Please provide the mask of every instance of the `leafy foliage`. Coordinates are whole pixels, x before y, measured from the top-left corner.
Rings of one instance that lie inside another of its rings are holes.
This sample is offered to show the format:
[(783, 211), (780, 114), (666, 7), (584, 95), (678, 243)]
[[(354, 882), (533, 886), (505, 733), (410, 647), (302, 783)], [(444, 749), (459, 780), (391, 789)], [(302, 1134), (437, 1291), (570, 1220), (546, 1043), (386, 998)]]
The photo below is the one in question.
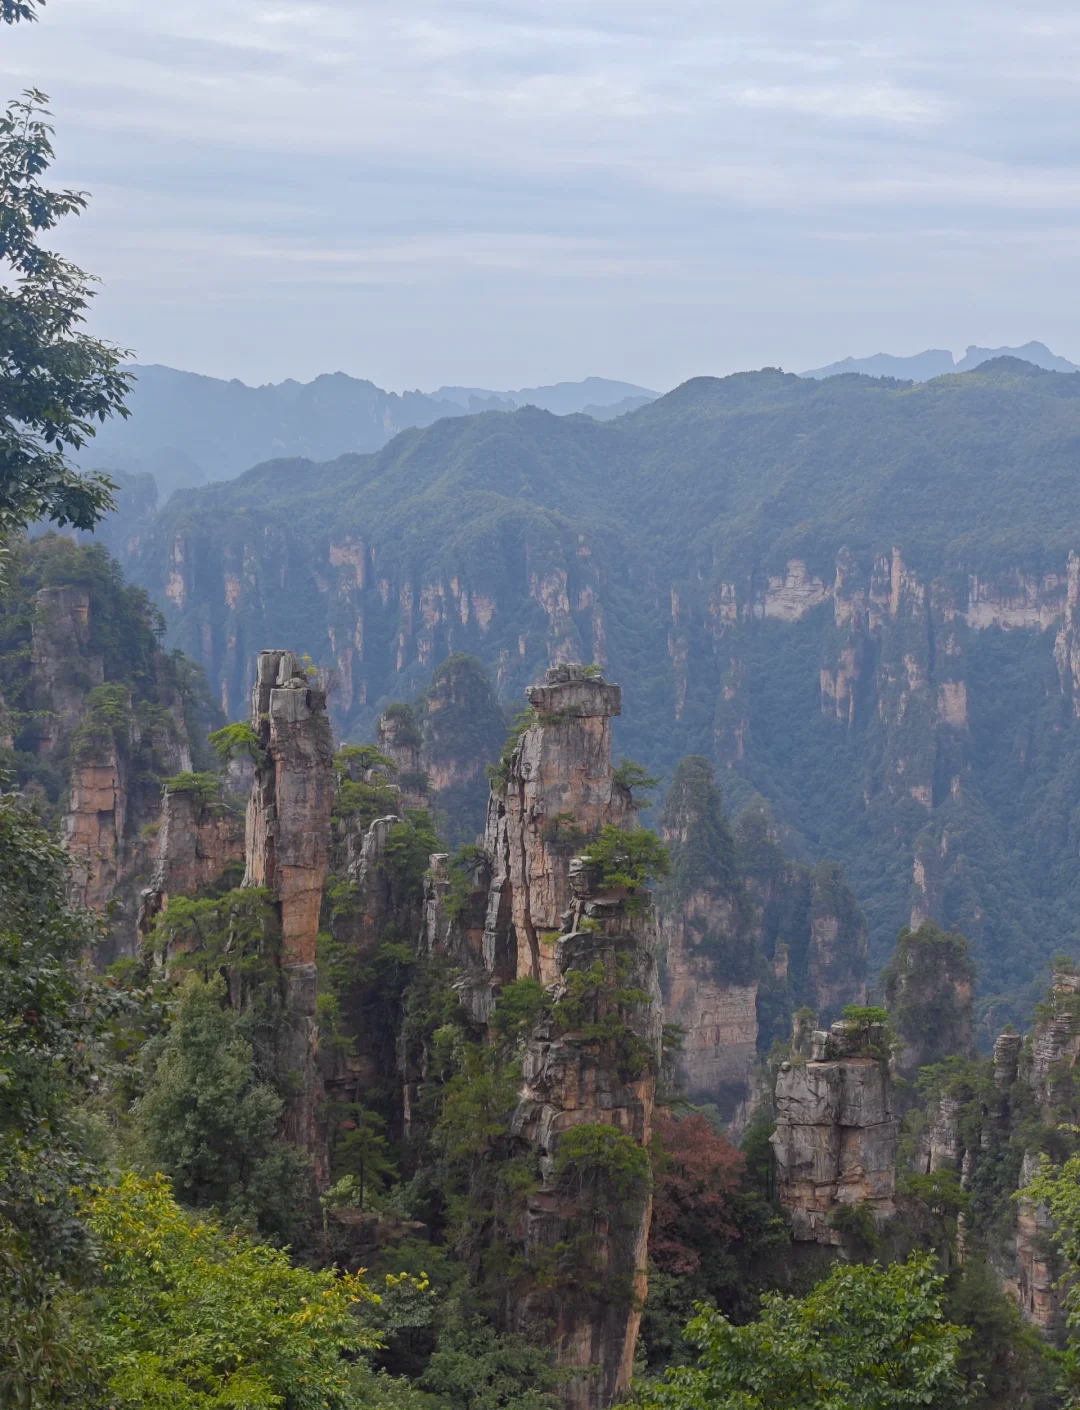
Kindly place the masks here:
[(670, 856), (668, 850), (650, 830), (625, 831), (610, 824), (605, 824), (598, 839), (591, 843), (582, 854), (587, 862), (598, 869), (600, 885), (605, 888), (624, 888), (633, 893), (645, 888), (652, 880), (667, 875), (670, 867)]
[(219, 977), (207, 983), (192, 973), (183, 983), (174, 1020), (164, 1037), (147, 1051), (152, 1076), (133, 1113), (137, 1146), (145, 1168), (169, 1175), (185, 1205), (212, 1209), (231, 1223), (289, 1240), (301, 1230), (310, 1204), (308, 1165), (280, 1139), (284, 1103), (280, 1094), (257, 1068), (255, 1050), (245, 1033), (246, 1019), (225, 1004), (225, 984)]
[(671, 1369), (662, 1383), (643, 1389), (642, 1404), (667, 1410), (699, 1410), (704, 1404), (723, 1410), (887, 1410), (959, 1403), (956, 1397), (963, 1387), (958, 1364), (968, 1332), (943, 1320), (941, 1309), (945, 1278), (934, 1272), (931, 1259), (917, 1257), (890, 1267), (840, 1265), (804, 1299), (772, 1294), (763, 1297), (760, 1320), (738, 1327), (713, 1310), (704, 1308), (686, 1331), (701, 1355), (696, 1366)]
[(739, 1151), (700, 1114), (691, 1114), (679, 1119), (662, 1110), (656, 1113), (652, 1153), (654, 1173), (653, 1223), (650, 1238), (650, 1254), (660, 1268), (671, 1273), (694, 1273), (700, 1268), (704, 1249), (711, 1238), (733, 1235), (732, 1198), (738, 1188), (745, 1161)]
[(95, 1193), (89, 1203), (90, 1224), (101, 1245), (106, 1272), (97, 1338), (112, 1403), (119, 1410), (210, 1410), (214, 1407), (287, 1407), (291, 1410), (350, 1410), (354, 1406), (347, 1357), (372, 1350), (378, 1342), (355, 1312), (375, 1298), (358, 1276), (293, 1268), (286, 1254), (229, 1234), (215, 1223), (191, 1221), (171, 1196), (168, 1181), (160, 1176), (146, 1181), (129, 1174)]
[(556, 1394), (559, 1378), (546, 1352), (518, 1337), (498, 1335), (489, 1325), (478, 1319), (467, 1321), (459, 1319), (450, 1322), (441, 1335), (428, 1367), (419, 1381), (420, 1386), (438, 1395), (441, 1403), (450, 1410), (557, 1410), (560, 1402)]
[(87, 1358), (78, 1328), (73, 1291), (93, 1275), (94, 1249), (73, 1190), (94, 1176), (94, 1167), (72, 1118), (75, 1106), (99, 1080), (99, 1045), (114, 1007), (107, 988), (84, 971), (79, 957), (94, 935), (91, 917), (70, 911), (66, 903), (66, 855), (17, 796), (0, 794), (0, 1403), (27, 1404), (41, 1386), (61, 1391), (83, 1381)]
[[(122, 410), (131, 376), (120, 369), (122, 352), (80, 331), (92, 293), (91, 276), (39, 244), (40, 233), (53, 229), (64, 216), (81, 212), (88, 202), (85, 194), (72, 190), (49, 191), (39, 180), (54, 159), (45, 94), (30, 89), (0, 117), (0, 201), (5, 213), (0, 229), (0, 260), (14, 282), (0, 291), (0, 538), (42, 518), (88, 530), (112, 507), (111, 482), (103, 475), (81, 477), (67, 459), (67, 452), (84, 446), (94, 434), (94, 423)], [(34, 19), (34, 6), (23, 0), (5, 0), (0, 20)]]
[(243, 757), (257, 765), (261, 763), (264, 757), (264, 752), (259, 744), (258, 736), (248, 720), (228, 724), (210, 734), (208, 740), (223, 767), (236, 758)]

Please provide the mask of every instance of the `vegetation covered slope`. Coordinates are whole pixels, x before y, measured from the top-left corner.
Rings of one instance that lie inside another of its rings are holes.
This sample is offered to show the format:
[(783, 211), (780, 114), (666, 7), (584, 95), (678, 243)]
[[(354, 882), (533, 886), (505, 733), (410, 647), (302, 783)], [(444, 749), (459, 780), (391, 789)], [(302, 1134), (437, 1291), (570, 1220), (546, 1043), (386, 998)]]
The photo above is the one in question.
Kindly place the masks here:
[[(229, 483), (179, 495), (130, 543), (127, 570), (164, 608), (173, 640), (203, 661), (231, 717), (243, 712), (252, 653), (273, 638), (305, 651), (341, 678), (333, 704), (342, 732), (363, 738), (385, 700), (413, 696), (447, 654), (469, 650), (492, 668), (501, 700), (512, 701), (552, 658), (601, 661), (610, 677), (632, 685), (618, 743), (653, 772), (668, 776), (682, 753), (706, 753), (731, 772), (725, 791), (737, 807), (752, 788), (765, 796), (794, 845), (845, 864), (871, 923), (872, 954), (882, 963), (898, 928), (912, 917), (917, 854), (942, 860), (926, 900), (940, 921), (971, 935), (985, 994), (1016, 995), (1052, 952), (1072, 944), (1073, 843), (1068, 781), (1080, 763), (1070, 702), (1053, 651), (1066, 611), (1067, 554), (1080, 546), (1080, 510), (1072, 493), (1080, 434), (1080, 380), (1004, 358), (921, 386), (852, 376), (813, 382), (771, 371), (694, 381), (614, 423), (526, 410), (452, 419), (403, 433), (379, 453), (327, 462), (272, 461)], [(838, 565), (845, 592), (859, 611), (838, 611)], [(848, 693), (834, 709), (840, 667)]]

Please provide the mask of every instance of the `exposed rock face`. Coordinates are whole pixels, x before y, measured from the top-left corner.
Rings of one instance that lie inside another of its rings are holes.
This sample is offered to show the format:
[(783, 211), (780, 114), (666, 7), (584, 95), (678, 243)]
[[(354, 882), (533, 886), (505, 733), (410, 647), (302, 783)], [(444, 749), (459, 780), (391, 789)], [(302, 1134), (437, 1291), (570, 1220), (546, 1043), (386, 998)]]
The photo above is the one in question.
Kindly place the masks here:
[(271, 650), (259, 653), (252, 703), (252, 724), (267, 758), (258, 766), (248, 811), (246, 837), (247, 885), (268, 887), (281, 908), (283, 966), (313, 966), (323, 887), (329, 869), (334, 745), (323, 692), (310, 683), (292, 652)]
[(62, 821), (63, 832), (72, 861), (71, 880), (73, 901), (102, 915), (117, 889), (122, 873), (128, 799), (127, 771), (114, 738), (106, 731), (98, 749), (86, 748), (72, 763), (68, 808)]
[(323, 692), (311, 685), (292, 652), (270, 649), (259, 654), (252, 700), (252, 722), (265, 756), (257, 767), (247, 816), (245, 885), (266, 887), (275, 899), (281, 918), (281, 965), (290, 1020), (287, 1050), (278, 1055), (284, 1068), (298, 1075), (297, 1091), (287, 1110), (287, 1133), (314, 1157), (317, 1182), (324, 1185), (328, 1172), (325, 1131), (322, 1120), (323, 1086), (316, 1060), (318, 1044), (315, 955), (323, 887), (329, 870), (333, 792), (333, 740)]
[(405, 807), (424, 808), (429, 805), (429, 792), (422, 751), (423, 739), (415, 714), (409, 706), (393, 705), (379, 719), (377, 730), (378, 747), (393, 763), (397, 771), (397, 780), (402, 792), (402, 802)]
[(484, 844), (493, 868), (483, 946), (486, 964), (496, 981), (529, 975), (548, 985), (557, 979), (555, 948), (569, 896), (569, 865), (577, 842), (595, 836), (606, 823), (626, 828), (636, 818), (629, 795), (615, 783), (611, 763), (611, 719), (621, 711), (620, 688), (589, 677), (580, 666), (551, 667), (545, 685), (530, 687), (526, 694), (539, 722), (524, 732), (515, 751), (505, 792), (491, 791)]
[(151, 868), (151, 849), (142, 829), (156, 817), (160, 794), (154, 777), (191, 769), (191, 752), (182, 705), (167, 660), (159, 654), (155, 657), (154, 710), (139, 710), (128, 686), (106, 679), (105, 657), (94, 645), (94, 617), (90, 589), (77, 584), (39, 589), (34, 600), (29, 690), (36, 720), (34, 746), (39, 759), (68, 774), (68, 787), (59, 804), (61, 828), (71, 857), (72, 902), (108, 916), (108, 935), (96, 958), (106, 964), (119, 954), (134, 955), (137, 945), (138, 893)]
[[(609, 823), (632, 829), (637, 821), (631, 797), (614, 779), (610, 756), (611, 720), (620, 711), (620, 690), (576, 666), (556, 666), (527, 695), (537, 719), (520, 737), (503, 778), (491, 787), (483, 860), (476, 863), (471, 901), (452, 921), (446, 916), (447, 858), (434, 857), (425, 902), (425, 944), (429, 951), (450, 953), (467, 972), (458, 988), (476, 1023), (486, 1023), (499, 988), (527, 976), (545, 985), (545, 1006), (526, 1043), (521, 1094), (510, 1133), (538, 1158), (541, 1186), (529, 1194), (519, 1240), (526, 1278), (503, 1313), (506, 1326), (553, 1345), (557, 1363), (576, 1373), (562, 1392), (571, 1410), (600, 1410), (628, 1392), (645, 1287), (651, 1195), (647, 1178), (614, 1195), (592, 1169), (575, 1173), (562, 1143), (575, 1128), (610, 1129), (640, 1153), (650, 1140), (662, 1021), (657, 973), (658, 925), (648, 898), (600, 888), (600, 879), (575, 851)], [(552, 1280), (549, 1269), (556, 1247), (572, 1250), (573, 1275)], [(567, 1008), (568, 996), (581, 991), (580, 1009)], [(614, 1020), (611, 1037), (595, 1036)]]
[(35, 686), (43, 712), (38, 748), (39, 757), (47, 759), (57, 756), (86, 714), (88, 691), (104, 683), (104, 657), (90, 648), (90, 594), (86, 587), (72, 585), (41, 589), (36, 596), (31, 663)]
[[(570, 914), (554, 951), (555, 978), (550, 991), (556, 1002), (566, 994), (570, 974), (603, 966), (606, 982), (586, 1017), (593, 1025), (617, 1014), (642, 1048), (624, 1070), (608, 1045), (544, 1019), (535, 1029), (526, 1049), (522, 1094), (511, 1128), (539, 1154), (542, 1184), (529, 1198), (525, 1232), (526, 1259), (567, 1244), (577, 1246), (578, 1271), (568, 1287), (535, 1286), (514, 1303), (511, 1324), (523, 1331), (552, 1327), (558, 1364), (583, 1372), (568, 1384), (563, 1398), (568, 1407), (606, 1407), (628, 1392), (646, 1283), (647, 1244), (652, 1202), (647, 1180), (598, 1202), (559, 1171), (560, 1140), (576, 1126), (611, 1126), (641, 1150), (650, 1143), (661, 1020), (656, 963), (656, 921), (652, 912), (629, 917), (621, 895), (599, 891), (588, 868), (575, 866)], [(650, 997), (628, 1009), (615, 996), (624, 985)], [(582, 1281), (603, 1287), (603, 1294), (579, 1292)], [(591, 921), (598, 929), (580, 930), (581, 920)]]
[(700, 894), (687, 898), (677, 919), (664, 919), (664, 1020), (680, 1025), (686, 1034), (676, 1061), (676, 1078), (690, 1101), (698, 1104), (711, 1103), (728, 1113), (747, 1097), (750, 1078), (757, 1059), (758, 1020), (757, 1011), (758, 980), (727, 982), (717, 978), (715, 960), (695, 949), (688, 936), (688, 928), (726, 926), (738, 933), (737, 919), (730, 914), (720, 914), (712, 896)]
[(794, 1240), (840, 1246), (844, 1236), (832, 1219), (840, 1209), (857, 1205), (869, 1208), (882, 1223), (894, 1212), (897, 1137), (887, 1059), (870, 1051), (872, 1045), (884, 1050), (884, 1029), (860, 1030), (845, 1022), (836, 1022), (829, 1033), (815, 1032), (809, 1062), (782, 1064), (776, 1083), (777, 1128), (771, 1140), (777, 1160), (780, 1204), (789, 1212)]
[(195, 792), (167, 789), (162, 800), (160, 824), (155, 841), (155, 868), (149, 886), (143, 893), (138, 928), (145, 937), (156, 918), (167, 909), (171, 895), (191, 895), (218, 882), (230, 868), (244, 864), (244, 818), (232, 809), (219, 804), (206, 802)]
[(729, 1118), (749, 1096), (751, 1077), (757, 1058), (758, 1024), (757, 1001), (760, 978), (759, 930), (735, 861), (735, 843), (723, 814), (711, 763), (701, 756), (690, 756), (680, 763), (667, 796), (662, 819), (664, 837), (672, 853), (672, 876), (659, 895), (664, 949), (662, 976), (665, 1021), (679, 1025), (685, 1034), (676, 1062), (676, 1079), (692, 1102), (714, 1104)]

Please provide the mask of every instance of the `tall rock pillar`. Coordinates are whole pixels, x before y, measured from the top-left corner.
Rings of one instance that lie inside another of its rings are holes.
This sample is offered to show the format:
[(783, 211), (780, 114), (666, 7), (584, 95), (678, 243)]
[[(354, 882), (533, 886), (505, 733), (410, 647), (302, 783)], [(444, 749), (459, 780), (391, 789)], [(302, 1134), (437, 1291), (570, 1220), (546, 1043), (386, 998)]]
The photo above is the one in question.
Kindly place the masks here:
[(316, 947), (323, 886), (329, 870), (333, 792), (333, 740), (324, 693), (309, 681), (292, 651), (268, 650), (259, 653), (252, 703), (252, 725), (263, 753), (256, 770), (247, 812), (244, 885), (268, 888), (279, 910), (281, 929), (280, 963), (285, 987), (287, 1034), (280, 1056), (283, 1067), (297, 1076), (296, 1092), (287, 1110), (287, 1130), (298, 1145), (312, 1154), (319, 1183), (327, 1176), (322, 1085), (316, 1062), (318, 1035), (316, 1016)]
[(479, 885), (486, 885), (486, 919), (480, 955), (472, 958), (467, 934), (458, 936), (457, 949), (473, 972), (464, 994), (478, 1023), (485, 1023), (500, 988), (513, 980), (536, 979), (545, 987), (541, 1013), (524, 1043), (520, 1097), (511, 1119), (511, 1133), (540, 1175), (527, 1193), (518, 1235), (524, 1274), (507, 1296), (503, 1319), (510, 1329), (552, 1346), (557, 1363), (573, 1373), (562, 1393), (568, 1410), (600, 1410), (625, 1396), (629, 1389), (646, 1280), (651, 1194), (648, 1154), (660, 1047), (661, 1011), (657, 971), (658, 925), (649, 892), (610, 886), (580, 854), (608, 823), (629, 830), (638, 826), (631, 796), (615, 779), (611, 764), (611, 720), (620, 711), (620, 690), (577, 666), (558, 665), (527, 694), (535, 718), (506, 758), (491, 792)]
[(603, 825), (634, 826), (637, 820), (629, 794), (615, 782), (611, 762), (611, 720), (621, 713), (621, 688), (587, 674), (581, 666), (559, 665), (548, 669), (546, 681), (525, 691), (536, 721), (520, 738), (501, 785), (492, 789), (484, 838), (493, 873), (484, 941), (486, 963), (496, 982), (531, 976), (548, 985), (558, 978), (555, 949), (570, 896), (570, 859), (579, 846), (599, 833)]
[(878, 1222), (884, 1222), (894, 1211), (898, 1122), (894, 1119), (885, 1030), (882, 1025), (861, 1026), (841, 1020), (812, 1035), (810, 1061), (781, 1063), (776, 1085), (777, 1126), (772, 1141), (777, 1163), (780, 1203), (789, 1214), (793, 1240), (839, 1246), (843, 1244), (842, 1212), (858, 1205), (869, 1210)]

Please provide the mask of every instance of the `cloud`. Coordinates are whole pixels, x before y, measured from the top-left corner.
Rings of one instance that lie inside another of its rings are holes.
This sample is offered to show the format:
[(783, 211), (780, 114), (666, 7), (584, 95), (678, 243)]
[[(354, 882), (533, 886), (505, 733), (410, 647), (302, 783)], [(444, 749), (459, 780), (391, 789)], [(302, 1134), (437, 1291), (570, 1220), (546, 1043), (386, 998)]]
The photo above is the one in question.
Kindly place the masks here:
[(106, 279), (94, 324), (149, 359), (251, 378), (311, 374), (337, 366), (394, 385), (448, 382), (518, 384), (595, 372), (663, 386), (684, 375), (766, 362), (800, 366), (900, 343), (954, 346), (1041, 336), (1078, 356), (1059, 290), (1077, 274), (1071, 232), (1080, 222), (1077, 98), (1080, 21), (1060, 0), (991, 0), (881, 7), (875, 0), (667, 0), (269, 0), (53, 0), (40, 24), (5, 37), (0, 69), (10, 92), (32, 81), (52, 93), (61, 177), (96, 193), (90, 213), (63, 233), (63, 247)]

